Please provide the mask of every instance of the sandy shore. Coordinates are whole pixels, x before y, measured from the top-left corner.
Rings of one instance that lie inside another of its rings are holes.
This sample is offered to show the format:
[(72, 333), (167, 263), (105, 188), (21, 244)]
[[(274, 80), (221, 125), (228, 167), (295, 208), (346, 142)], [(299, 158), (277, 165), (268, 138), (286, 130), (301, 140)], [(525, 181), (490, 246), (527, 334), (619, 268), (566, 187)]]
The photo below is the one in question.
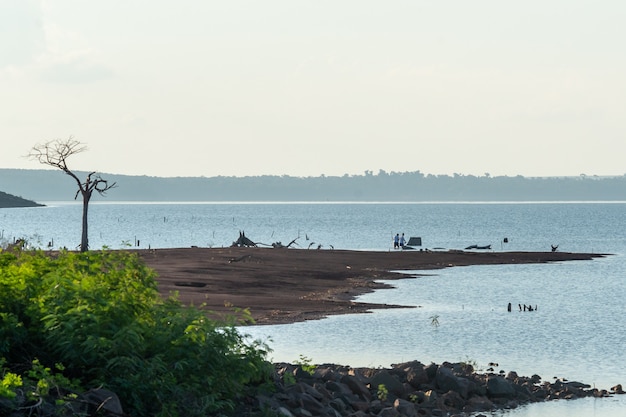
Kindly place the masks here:
[(221, 314), (232, 312), (234, 308), (248, 308), (257, 324), (278, 324), (321, 318), (329, 315), (364, 312), (377, 308), (393, 308), (402, 306), (357, 303), (353, 301), (355, 296), (386, 286), (374, 281), (407, 278), (407, 275), (391, 272), (401, 270), (429, 270), (457, 266), (496, 264), (538, 263), (581, 260), (589, 260), (605, 255), (595, 254), (555, 252), (485, 252), (451, 251), (447, 252), (387, 251), (376, 252), (362, 251), (252, 248), (194, 248), (138, 250), (148, 266), (157, 271), (159, 292), (165, 296), (176, 291), (182, 302), (197, 305), (205, 304), (208, 310)]

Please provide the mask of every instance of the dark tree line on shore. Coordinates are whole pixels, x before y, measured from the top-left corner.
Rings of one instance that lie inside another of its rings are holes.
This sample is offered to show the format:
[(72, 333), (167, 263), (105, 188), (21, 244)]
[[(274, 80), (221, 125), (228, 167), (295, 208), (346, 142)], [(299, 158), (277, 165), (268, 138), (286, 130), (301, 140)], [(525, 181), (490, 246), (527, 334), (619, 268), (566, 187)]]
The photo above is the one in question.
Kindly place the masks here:
[[(409, 202), (418, 201), (626, 201), (626, 175), (611, 177), (602, 177), (582, 175), (575, 177), (530, 177), (516, 176), (432, 175), (419, 172), (386, 172), (381, 170), (377, 173), (368, 171), (361, 175), (305, 177), (282, 176), (214, 177), (159, 177), (106, 174), (109, 180), (118, 184), (114, 200), (121, 201), (405, 201)], [(26, 170), (0, 169), (0, 190), (9, 193), (37, 201), (68, 201), (67, 183), (62, 173), (48, 170)]]

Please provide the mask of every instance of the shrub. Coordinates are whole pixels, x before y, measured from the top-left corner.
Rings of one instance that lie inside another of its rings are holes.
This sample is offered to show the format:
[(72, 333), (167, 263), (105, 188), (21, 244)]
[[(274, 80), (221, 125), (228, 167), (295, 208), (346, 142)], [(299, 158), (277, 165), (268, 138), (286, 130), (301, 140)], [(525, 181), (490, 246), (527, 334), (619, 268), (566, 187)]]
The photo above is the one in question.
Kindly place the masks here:
[(0, 357), (6, 358), (5, 391), (9, 392), (18, 370), (34, 369), (32, 361), (35, 357), (44, 369), (55, 369), (64, 376), (56, 381), (77, 380), (72, 389), (103, 386), (117, 393), (128, 413), (135, 416), (197, 416), (230, 410), (248, 385), (266, 380), (272, 370), (266, 359), (268, 347), (257, 341), (250, 341), (236, 330), (234, 319), (223, 324), (210, 320), (201, 308), (183, 306), (174, 297), (163, 301), (157, 290), (154, 272), (145, 266), (137, 255), (126, 251), (62, 252), (53, 258), (40, 251), (15, 253), (0, 252)]

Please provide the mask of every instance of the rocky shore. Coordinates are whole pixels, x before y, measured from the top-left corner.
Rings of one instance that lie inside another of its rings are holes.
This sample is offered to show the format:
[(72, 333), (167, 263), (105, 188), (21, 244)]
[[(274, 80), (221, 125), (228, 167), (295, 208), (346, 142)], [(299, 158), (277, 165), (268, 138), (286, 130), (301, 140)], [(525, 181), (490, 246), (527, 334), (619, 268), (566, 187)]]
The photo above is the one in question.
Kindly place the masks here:
[[(520, 376), (515, 372), (476, 372), (471, 363), (448, 363), (423, 365), (419, 360), (393, 365), (389, 368), (355, 368), (332, 364), (322, 365), (275, 363), (271, 382), (250, 388), (230, 415), (241, 417), (440, 417), (466, 416), (485, 417), (495, 410), (513, 409), (531, 403), (555, 400), (572, 400), (587, 397), (603, 398), (625, 393), (620, 383), (609, 390), (593, 388), (584, 383), (564, 380), (544, 381), (539, 375)], [(51, 395), (34, 407), (25, 407), (10, 413), (11, 408), (0, 397), (0, 415), (15, 417), (31, 415), (34, 408), (40, 411), (39, 415), (89, 415), (107, 417), (127, 416), (117, 395), (106, 389), (98, 388), (78, 395), (70, 401)]]
[(496, 372), (478, 373), (470, 363), (449, 363), (425, 365), (417, 361), (395, 364), (390, 368), (353, 368), (337, 365), (318, 365), (275, 363), (274, 385), (264, 392), (253, 396), (238, 410), (237, 415), (253, 417), (270, 415), (284, 417), (374, 417), (465, 416), (470, 415), (479, 416), (498, 409), (511, 409), (530, 403), (561, 399), (566, 400), (588, 397), (604, 397), (624, 393), (620, 384), (608, 390), (593, 388), (583, 383), (563, 380), (545, 381), (538, 375), (520, 376), (513, 372)]

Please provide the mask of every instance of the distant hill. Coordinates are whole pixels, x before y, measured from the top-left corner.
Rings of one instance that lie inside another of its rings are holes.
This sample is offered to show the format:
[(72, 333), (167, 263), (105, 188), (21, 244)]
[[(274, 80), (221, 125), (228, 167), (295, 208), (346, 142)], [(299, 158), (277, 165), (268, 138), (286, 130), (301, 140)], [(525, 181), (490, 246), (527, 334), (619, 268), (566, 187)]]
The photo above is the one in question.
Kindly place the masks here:
[[(388, 173), (381, 170), (377, 175), (367, 171), (364, 175), (325, 176), (315, 177), (267, 176), (232, 177), (166, 177), (132, 176), (101, 173), (104, 179), (117, 183), (117, 187), (107, 193), (106, 201), (187, 201), (191, 202), (208, 201), (258, 202), (279, 201), (345, 201), (418, 202), (431, 201), (454, 202), (497, 201), (626, 201), (626, 176), (606, 177), (589, 176), (567, 177), (528, 177), (453, 175), (426, 175), (419, 172)], [(77, 190), (74, 180), (59, 170), (34, 170), (0, 169), (0, 190), (37, 201), (73, 201)], [(80, 178), (86, 178), (87, 172), (77, 172)], [(94, 201), (104, 199), (94, 195)]]
[(28, 200), (0, 191), (0, 208), (6, 208), (29, 207), (35, 207), (42, 206), (42, 204), (39, 204), (33, 201)]

